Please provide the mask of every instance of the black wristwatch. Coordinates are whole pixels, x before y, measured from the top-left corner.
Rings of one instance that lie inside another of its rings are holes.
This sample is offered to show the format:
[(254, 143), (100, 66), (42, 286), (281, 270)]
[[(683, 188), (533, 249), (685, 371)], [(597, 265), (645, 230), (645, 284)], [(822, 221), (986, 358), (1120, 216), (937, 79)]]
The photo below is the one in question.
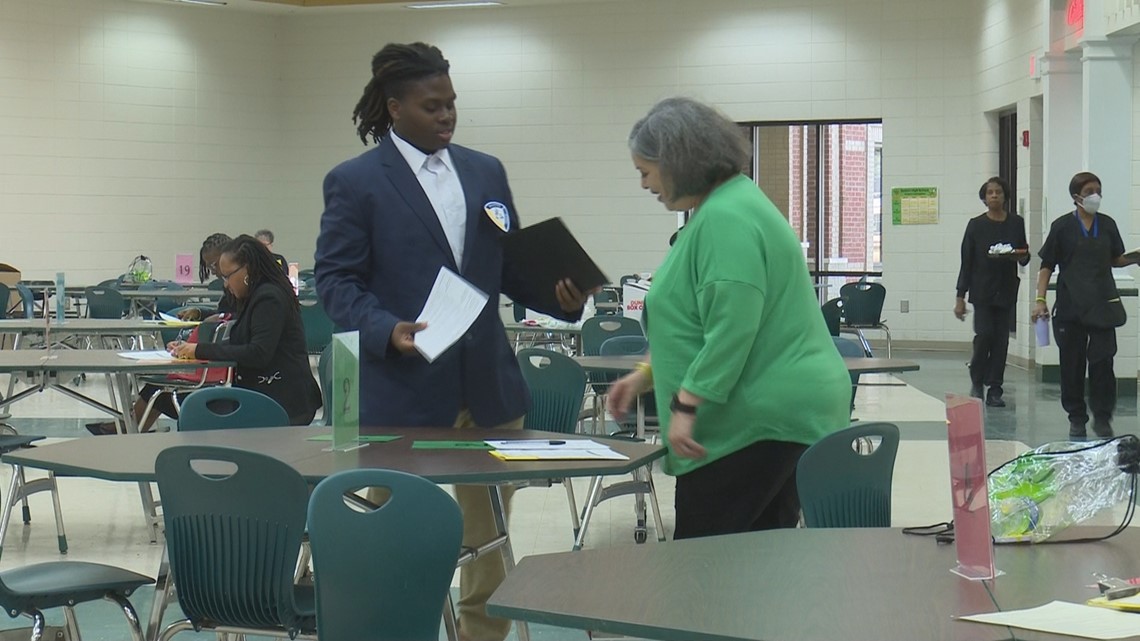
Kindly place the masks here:
[(697, 412), (697, 406), (684, 403), (679, 399), (678, 394), (674, 393), (669, 406), (670, 412), (678, 412), (686, 414), (695, 415)]

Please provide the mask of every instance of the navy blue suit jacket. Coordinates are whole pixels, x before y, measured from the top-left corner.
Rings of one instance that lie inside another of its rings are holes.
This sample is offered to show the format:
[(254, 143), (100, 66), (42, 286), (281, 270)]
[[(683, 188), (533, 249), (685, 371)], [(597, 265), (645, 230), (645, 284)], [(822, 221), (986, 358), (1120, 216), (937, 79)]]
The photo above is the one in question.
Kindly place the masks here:
[[(486, 215), (483, 205), (494, 200), (508, 207), (511, 231), (520, 227), (503, 165), (495, 157), (453, 144), (448, 149), (463, 188), (467, 209), (463, 264), (457, 266), (437, 216), (411, 168), (387, 135), (377, 147), (335, 167), (324, 180), (325, 210), (321, 219), (315, 266), (317, 291), (332, 320), (342, 328), (361, 331), (360, 402), (362, 426), (453, 426), (460, 410), (467, 407), (478, 425), (492, 427), (523, 416), (529, 407), (529, 395), (497, 311), (500, 291), (513, 298), (515, 271), (504, 260), (499, 240), (505, 234)], [(488, 302), (465, 336), (431, 364), (418, 355), (403, 355), (390, 348), (389, 338), (397, 321), (414, 321), (421, 311), (441, 266), (446, 266), (489, 295)], [(539, 310), (560, 317), (568, 317), (562, 310)]]

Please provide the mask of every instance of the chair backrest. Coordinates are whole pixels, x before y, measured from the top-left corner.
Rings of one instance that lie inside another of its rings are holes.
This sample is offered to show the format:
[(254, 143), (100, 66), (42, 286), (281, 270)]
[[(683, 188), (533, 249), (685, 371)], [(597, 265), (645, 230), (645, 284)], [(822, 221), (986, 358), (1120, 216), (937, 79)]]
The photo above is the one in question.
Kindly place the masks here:
[(11, 291), (7, 284), (0, 283), (0, 319), (4, 319), (8, 318), (9, 306), (11, 295)]
[(224, 291), (224, 281), (220, 278), (216, 278), (209, 282), (207, 286), (208, 291)]
[(167, 548), (179, 603), (190, 622), (211, 622), (221, 625), (253, 627), (281, 626), (292, 631), (299, 627), (300, 617), (294, 596), (293, 577), (305, 528), (309, 486), (297, 471), (277, 459), (252, 451), (206, 446), (176, 446), (161, 451), (155, 462), (156, 477), (162, 500)]
[(303, 324), (307, 350), (309, 354), (320, 354), (325, 348), (331, 344), (334, 325), (318, 299), (314, 298), (301, 301), (300, 308), (301, 319)]
[[(462, 542), (462, 516), (456, 503), (444, 490), (420, 477), (392, 470), (360, 469), (337, 473), (323, 480), (313, 492), (309, 504), (309, 537), (314, 566), (318, 637), (323, 641), (434, 641), (439, 638), (440, 620)], [(345, 495), (367, 487), (386, 487), (391, 495), (378, 509), (362, 511), (348, 507)]]
[(526, 307), (519, 303), (513, 303), (512, 308), (513, 318), (516, 323), (521, 322), (526, 319)]
[(886, 294), (885, 288), (882, 284), (863, 281), (844, 284), (840, 289), (840, 297), (843, 301), (844, 321), (848, 326), (869, 327), (877, 326), (880, 322)]
[(566, 433), (574, 433), (582, 406), (587, 381), (585, 372), (579, 364), (570, 357), (552, 351), (535, 348), (528, 348), (518, 351), (517, 359), (531, 394), (531, 407), (525, 416), (524, 428)]
[(205, 388), (193, 392), (182, 403), (179, 409), (178, 426), (179, 431), (197, 431), (204, 430), (290, 426), (288, 414), (275, 400), (261, 393), (252, 390), (227, 386)]
[(318, 379), (322, 394), (323, 408), (322, 424), (326, 426), (332, 426), (332, 401), (331, 397), (332, 385), (332, 346), (330, 343), (321, 353), (318, 360)]
[(843, 320), (843, 301), (840, 297), (826, 301), (821, 307), (821, 311), (823, 315), (830, 334), (833, 336), (839, 336)]
[[(139, 291), (184, 291), (185, 288), (181, 285), (172, 281), (152, 280), (146, 282), (139, 286)], [(156, 296), (155, 301), (155, 311), (160, 312), (168, 313), (183, 304), (178, 298)]]
[(599, 355), (601, 346), (606, 340), (619, 336), (645, 336), (639, 320), (622, 316), (604, 316), (585, 319), (582, 324), (581, 337), (582, 355)]
[[(828, 435), (807, 449), (799, 460), (796, 473), (796, 483), (805, 522), (808, 527), (891, 527), (891, 489), (894, 464), (899, 442), (899, 431), (895, 425), (887, 423), (856, 424)], [(862, 453), (856, 450), (856, 440), (877, 436), (880, 440), (878, 447), (869, 453)]]
[(626, 336), (618, 336), (608, 339), (601, 344), (599, 354), (603, 356), (620, 355), (636, 355), (645, 354), (648, 350), (648, 340), (643, 336), (638, 336), (628, 335)]
[(117, 290), (109, 287), (97, 287), (85, 287), (85, 296), (87, 304), (87, 317), (97, 319), (121, 319), (129, 308), (122, 294)]
[(21, 302), (23, 318), (33, 318), (35, 315), (35, 296), (27, 286), (21, 283), (16, 283), (16, 288)]

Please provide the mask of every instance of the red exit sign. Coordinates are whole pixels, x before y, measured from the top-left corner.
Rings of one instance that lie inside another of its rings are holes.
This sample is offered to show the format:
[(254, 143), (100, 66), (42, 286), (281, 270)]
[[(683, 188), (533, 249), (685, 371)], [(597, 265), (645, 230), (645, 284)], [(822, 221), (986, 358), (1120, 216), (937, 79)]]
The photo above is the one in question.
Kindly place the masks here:
[(1074, 25), (1083, 24), (1084, 12), (1084, 0), (1069, 0), (1066, 17), (1068, 25)]

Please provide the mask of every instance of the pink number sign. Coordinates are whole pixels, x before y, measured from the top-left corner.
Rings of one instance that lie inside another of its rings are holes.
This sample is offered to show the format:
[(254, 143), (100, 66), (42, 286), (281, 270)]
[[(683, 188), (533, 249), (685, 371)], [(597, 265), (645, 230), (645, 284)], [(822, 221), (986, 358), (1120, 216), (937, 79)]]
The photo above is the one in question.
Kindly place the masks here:
[(194, 258), (192, 254), (176, 254), (175, 277), (175, 283), (188, 284), (193, 282), (194, 268)]
[(991, 579), (995, 577), (988, 496), (982, 399), (946, 394), (946, 407), (948, 426), (948, 441), (955, 541), (958, 564), (952, 571), (968, 579), (977, 580)]

